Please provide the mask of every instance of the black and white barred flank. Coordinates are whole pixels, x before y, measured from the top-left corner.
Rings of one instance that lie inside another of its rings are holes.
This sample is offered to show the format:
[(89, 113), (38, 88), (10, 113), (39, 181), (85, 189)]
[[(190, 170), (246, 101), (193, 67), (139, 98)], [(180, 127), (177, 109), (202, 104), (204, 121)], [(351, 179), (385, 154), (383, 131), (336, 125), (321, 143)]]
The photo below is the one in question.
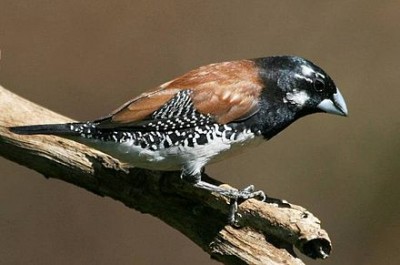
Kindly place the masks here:
[(239, 136), (239, 134), (243, 132), (244, 128), (238, 128), (241, 126), (234, 126), (214, 124), (194, 127), (194, 128), (165, 131), (160, 132), (158, 131), (117, 131), (97, 129), (95, 125), (88, 123), (82, 124), (70, 124), (70, 129), (79, 134), (80, 137), (107, 142), (113, 142), (117, 143), (132, 142), (132, 144), (148, 150), (154, 151), (162, 149), (166, 149), (173, 146), (177, 146), (194, 147), (200, 145), (204, 145), (216, 139), (214, 138), (221, 138), (227, 141), (235, 141)]
[(65, 124), (47, 125), (27, 126), (15, 128), (14, 131), (20, 134), (46, 134), (61, 135), (68, 138), (82, 137), (91, 140), (98, 140), (106, 142), (124, 143), (128, 142), (136, 146), (153, 151), (164, 149), (175, 146), (193, 147), (204, 145), (218, 138), (228, 141), (236, 141), (240, 133), (251, 130), (245, 128), (244, 124), (229, 124), (225, 125), (217, 124), (210, 115), (205, 115), (198, 112), (194, 107), (190, 96), (193, 91), (187, 90), (182, 90), (161, 108), (153, 113), (150, 118), (125, 127), (107, 128), (103, 128), (99, 127), (97, 122), (71, 123)]

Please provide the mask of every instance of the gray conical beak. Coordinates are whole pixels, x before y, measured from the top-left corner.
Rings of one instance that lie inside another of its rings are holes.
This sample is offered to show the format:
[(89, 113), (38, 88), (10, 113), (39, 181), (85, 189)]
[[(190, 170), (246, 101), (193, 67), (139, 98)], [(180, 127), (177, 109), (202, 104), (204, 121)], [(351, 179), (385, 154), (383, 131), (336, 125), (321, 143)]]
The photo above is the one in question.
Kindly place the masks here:
[(344, 99), (338, 88), (337, 87), (337, 92), (333, 95), (331, 99), (325, 99), (318, 104), (317, 107), (318, 108), (327, 113), (339, 115), (343, 116), (347, 116), (348, 112), (346, 104)]

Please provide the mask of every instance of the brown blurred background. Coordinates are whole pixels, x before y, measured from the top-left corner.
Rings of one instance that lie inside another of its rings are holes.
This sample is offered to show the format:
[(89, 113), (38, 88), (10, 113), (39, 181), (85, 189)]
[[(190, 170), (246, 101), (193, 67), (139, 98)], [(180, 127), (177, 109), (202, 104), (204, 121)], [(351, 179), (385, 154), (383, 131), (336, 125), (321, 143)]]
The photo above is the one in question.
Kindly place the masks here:
[[(399, 159), (400, 97), (399, 59), (400, 36), (400, 3), (396, 1), (165, 1), (44, 1), (0, 0), (0, 84), (24, 97), (63, 114), (79, 120), (93, 119), (106, 114), (133, 96), (200, 65), (227, 60), (283, 54), (297, 54), (312, 60), (326, 70), (334, 79), (346, 98), (350, 113), (348, 119), (327, 115), (314, 115), (299, 121), (276, 138), (260, 147), (235, 158), (208, 167), (207, 172), (214, 177), (238, 187), (254, 184), (273, 196), (284, 198), (306, 207), (320, 217), (334, 244), (332, 256), (326, 261), (304, 260), (309, 264), (400, 264), (400, 209)], [(0, 157), (0, 264), (217, 264), (185, 237), (153, 217), (140, 214), (109, 198), (102, 198), (69, 184), (54, 180), (47, 180), (34, 172)]]

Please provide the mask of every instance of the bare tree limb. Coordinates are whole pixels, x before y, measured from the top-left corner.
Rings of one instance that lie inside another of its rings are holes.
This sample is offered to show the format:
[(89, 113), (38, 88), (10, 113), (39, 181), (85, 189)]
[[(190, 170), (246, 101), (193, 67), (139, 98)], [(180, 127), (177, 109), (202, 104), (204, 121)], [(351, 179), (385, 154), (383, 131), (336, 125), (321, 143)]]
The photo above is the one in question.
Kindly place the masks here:
[[(328, 235), (320, 226), (320, 221), (304, 208), (290, 204), (272, 204), (250, 199), (240, 204), (238, 211), (241, 217), (237, 228), (226, 224), (229, 208), (227, 200), (221, 196), (197, 189), (179, 179), (179, 173), (175, 172), (166, 173), (132, 168), (128, 168), (113, 158), (83, 145), (56, 136), (22, 136), (11, 133), (6, 127), (25, 124), (64, 123), (71, 120), (28, 101), (0, 87), (0, 155), (39, 172), (48, 178), (57, 178), (76, 185), (101, 196), (108, 196), (122, 202), (129, 207), (157, 217), (184, 234), (214, 258), (225, 264), (305, 264), (294, 255), (293, 246), (303, 253), (313, 258), (325, 258), (330, 253), (331, 245)], [(210, 182), (219, 183), (207, 176), (203, 176)]]

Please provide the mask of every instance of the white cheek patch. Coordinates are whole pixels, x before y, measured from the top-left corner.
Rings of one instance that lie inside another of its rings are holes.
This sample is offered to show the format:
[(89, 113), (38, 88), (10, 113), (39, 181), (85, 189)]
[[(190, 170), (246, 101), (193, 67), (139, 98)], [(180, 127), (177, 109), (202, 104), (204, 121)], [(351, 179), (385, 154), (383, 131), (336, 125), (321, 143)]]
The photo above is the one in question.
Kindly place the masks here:
[(286, 97), (283, 101), (286, 103), (289, 102), (289, 103), (300, 107), (305, 105), (305, 104), (310, 98), (310, 97), (306, 91), (301, 91), (293, 90), (295, 91), (286, 93)]

